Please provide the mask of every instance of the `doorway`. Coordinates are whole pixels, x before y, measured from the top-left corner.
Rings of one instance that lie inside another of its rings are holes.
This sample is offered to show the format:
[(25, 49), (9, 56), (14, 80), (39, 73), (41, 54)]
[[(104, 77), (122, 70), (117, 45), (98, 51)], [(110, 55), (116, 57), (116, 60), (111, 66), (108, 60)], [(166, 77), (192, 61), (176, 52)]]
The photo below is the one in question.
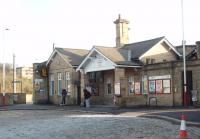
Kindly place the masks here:
[(80, 105), (81, 103), (81, 88), (79, 84), (77, 87), (77, 105)]
[(182, 94), (182, 104), (184, 107), (184, 100), (185, 94), (187, 99), (186, 100), (186, 104), (189, 104), (187, 105), (192, 106), (193, 105), (192, 96), (191, 90), (193, 90), (193, 84), (192, 75), (192, 71), (186, 71), (186, 80), (187, 90), (187, 94), (184, 93), (184, 74), (182, 71), (182, 91), (183, 89)]

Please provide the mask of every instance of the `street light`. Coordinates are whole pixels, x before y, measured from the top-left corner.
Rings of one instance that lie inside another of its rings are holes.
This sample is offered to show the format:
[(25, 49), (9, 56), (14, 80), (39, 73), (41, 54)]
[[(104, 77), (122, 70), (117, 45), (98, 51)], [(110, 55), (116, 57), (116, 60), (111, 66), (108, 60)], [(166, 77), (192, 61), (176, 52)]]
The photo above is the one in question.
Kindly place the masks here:
[(183, 97), (184, 101), (183, 99), (184, 105), (185, 106), (189, 105), (187, 103), (187, 87), (186, 72), (186, 66), (185, 51), (185, 42), (186, 44), (184, 33), (184, 21), (183, 6), (183, 0), (181, 0), (181, 7), (182, 21), (182, 39), (183, 53), (183, 70), (184, 74), (183, 72), (184, 80), (184, 88), (183, 93), (184, 99)]
[(5, 43), (5, 31), (8, 31), (10, 29), (7, 28), (3, 29), (2, 34), (3, 32), (2, 37), (3, 41), (2, 39), (3, 45), (3, 89), (2, 87), (3, 93), (4, 98), (5, 96), (5, 61), (4, 57), (5, 51), (5, 45), (4, 47)]

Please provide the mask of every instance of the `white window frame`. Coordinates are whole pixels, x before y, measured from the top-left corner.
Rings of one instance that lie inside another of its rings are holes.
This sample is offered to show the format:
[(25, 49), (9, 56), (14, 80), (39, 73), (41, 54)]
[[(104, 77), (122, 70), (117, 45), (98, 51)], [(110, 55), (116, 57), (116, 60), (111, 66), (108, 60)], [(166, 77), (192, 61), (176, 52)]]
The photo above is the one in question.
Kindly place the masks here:
[(71, 84), (70, 83), (71, 78), (70, 77), (70, 72), (66, 71), (68, 72), (65, 72), (65, 87), (68, 92), (72, 91), (70, 89)]
[[(50, 85), (50, 94), (51, 96), (54, 95), (55, 82), (54, 81), (54, 74), (50, 74), (50, 80), (49, 85), (50, 83), (49, 87)], [(53, 87), (52, 85), (53, 83)]]
[[(58, 91), (58, 95), (61, 95), (62, 93), (61, 93), (62, 92), (62, 73), (60, 72), (57, 73), (57, 80), (58, 82), (57, 82), (57, 91)], [(61, 84), (61, 88), (60, 88), (60, 84)], [(60, 81), (61, 81), (61, 82)], [(61, 90), (60, 89), (61, 89)]]
[[(134, 76), (130, 75), (132, 76), (128, 76), (128, 93), (131, 94), (135, 94), (135, 87)], [(133, 92), (131, 92), (131, 88), (130, 87), (134, 88), (133, 89)]]

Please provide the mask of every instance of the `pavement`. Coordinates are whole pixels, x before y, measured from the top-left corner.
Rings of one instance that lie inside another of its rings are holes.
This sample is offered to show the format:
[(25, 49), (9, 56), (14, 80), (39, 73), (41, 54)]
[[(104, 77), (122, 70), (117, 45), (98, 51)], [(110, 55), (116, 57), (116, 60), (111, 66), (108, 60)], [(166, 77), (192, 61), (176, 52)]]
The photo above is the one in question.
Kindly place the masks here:
[(181, 120), (180, 118), (182, 114), (186, 115), (187, 117), (186, 123), (188, 125), (200, 127), (200, 108), (188, 107), (189, 108), (179, 107), (139, 107), (125, 108), (121, 108), (114, 106), (98, 105), (94, 105), (90, 107), (92, 108), (88, 108), (77, 106), (68, 106), (48, 105), (44, 105), (24, 104), (18, 104), (16, 105), (6, 106), (0, 107), (0, 111), (22, 110), (56, 110), (76, 112), (90, 113), (99, 114), (109, 114), (125, 116), (133, 116), (149, 118), (166, 120), (171, 122), (175, 124), (180, 124)]

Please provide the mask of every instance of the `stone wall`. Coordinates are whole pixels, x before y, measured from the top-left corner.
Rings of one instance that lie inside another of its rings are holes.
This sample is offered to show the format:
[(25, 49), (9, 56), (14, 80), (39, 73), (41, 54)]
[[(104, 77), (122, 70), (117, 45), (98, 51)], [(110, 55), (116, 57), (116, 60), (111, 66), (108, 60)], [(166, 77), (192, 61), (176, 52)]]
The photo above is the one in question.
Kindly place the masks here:
[[(16, 94), (10, 93), (6, 93), (4, 98), (2, 92), (0, 95), (0, 106), (6, 105), (5, 106), (9, 105), (18, 104), (26, 104), (26, 94), (24, 93), (14, 93)], [(3, 103), (4, 100), (4, 105)]]
[[(48, 76), (50, 77), (51, 73), (54, 77), (54, 94), (52, 95), (50, 95), (50, 102), (54, 104), (60, 104), (61, 102), (61, 95), (58, 94), (58, 79), (57, 74), (60, 73), (61, 73), (62, 77), (62, 89), (65, 89), (69, 91), (68, 93), (67, 100), (67, 104), (77, 104), (77, 97), (78, 93), (77, 90), (77, 86), (80, 85), (80, 73), (75, 71), (75, 69), (59, 55), (57, 53), (49, 65), (49, 74)], [(68, 72), (69, 72), (70, 76), (70, 80), (68, 82), (69, 86), (68, 89), (65, 83), (65, 73)]]
[[(49, 102), (48, 95), (48, 77), (45, 77), (41, 76), (41, 70), (40, 72), (41, 68), (41, 63), (34, 63), (33, 66), (33, 103), (36, 104), (42, 104), (47, 103)], [(44, 65), (42, 66), (45, 66), (45, 63), (43, 63)]]

